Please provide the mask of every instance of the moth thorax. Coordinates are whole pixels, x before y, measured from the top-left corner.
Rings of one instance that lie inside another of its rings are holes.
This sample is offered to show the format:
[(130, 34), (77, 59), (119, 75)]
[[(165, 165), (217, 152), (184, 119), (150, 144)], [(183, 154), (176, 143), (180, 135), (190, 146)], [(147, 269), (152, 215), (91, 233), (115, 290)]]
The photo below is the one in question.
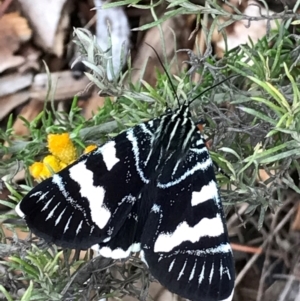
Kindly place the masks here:
[(169, 130), (164, 136), (164, 140), (163, 138), (164, 143), (163, 147), (164, 147), (166, 152), (168, 153), (175, 152), (179, 152), (182, 154), (186, 153), (190, 147), (195, 129), (195, 128), (194, 124), (190, 118), (183, 118), (185, 119), (178, 120), (176, 124), (173, 125), (175, 126), (170, 126)]

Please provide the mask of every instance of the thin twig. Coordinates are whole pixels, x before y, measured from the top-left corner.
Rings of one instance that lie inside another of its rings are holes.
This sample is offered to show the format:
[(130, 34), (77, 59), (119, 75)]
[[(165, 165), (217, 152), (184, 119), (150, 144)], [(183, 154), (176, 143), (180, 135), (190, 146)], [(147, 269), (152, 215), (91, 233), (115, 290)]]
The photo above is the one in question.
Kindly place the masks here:
[[(264, 241), (265, 242), (258, 247), (262, 248), (264, 250), (268, 244), (270, 240), (272, 240), (274, 235), (288, 222), (295, 211), (295, 207), (292, 207), (286, 215), (276, 227), (273, 233), (270, 233), (268, 238)], [(257, 253), (255, 254), (254, 254), (241, 271), (237, 276), (236, 278), (235, 285), (236, 286), (239, 284), (244, 277), (248, 271), (258, 258), (261, 254)]]

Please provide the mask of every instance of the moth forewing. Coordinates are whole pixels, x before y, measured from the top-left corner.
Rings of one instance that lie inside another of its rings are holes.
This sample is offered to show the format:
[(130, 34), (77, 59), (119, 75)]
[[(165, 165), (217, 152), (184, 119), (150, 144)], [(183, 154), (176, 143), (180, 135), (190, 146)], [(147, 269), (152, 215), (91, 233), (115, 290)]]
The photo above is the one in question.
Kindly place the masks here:
[(200, 134), (196, 134), (201, 143), (195, 142), (196, 147), (190, 150), (183, 161), (178, 165), (175, 173), (177, 178), (171, 179), (167, 182), (165, 177), (159, 177), (162, 181), (157, 182), (157, 196), (146, 222), (141, 240), (144, 260), (147, 264), (152, 274), (165, 286), (171, 291), (191, 300), (224, 300), (228, 301), (232, 299), (234, 283), (234, 269), (232, 253), (228, 238), (223, 211), (215, 178), (211, 159)]

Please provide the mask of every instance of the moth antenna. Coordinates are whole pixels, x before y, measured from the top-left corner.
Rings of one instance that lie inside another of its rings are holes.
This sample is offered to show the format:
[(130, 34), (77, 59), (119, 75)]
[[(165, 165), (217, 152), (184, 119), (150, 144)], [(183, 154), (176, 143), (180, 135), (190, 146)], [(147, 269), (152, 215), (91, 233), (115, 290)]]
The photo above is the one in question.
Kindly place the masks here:
[(149, 46), (154, 52), (155, 53), (157, 58), (163, 69), (166, 74), (167, 77), (172, 88), (173, 92), (174, 95), (177, 100), (178, 104), (178, 106), (180, 106), (180, 102), (175, 89), (174, 85), (173, 85), (170, 77), (165, 67), (164, 66), (162, 61), (154, 47), (149, 44), (146, 41), (145, 44)]
[(229, 80), (232, 78), (237, 76), (238, 75), (235, 75), (231, 76), (211, 86), (200, 93), (190, 101), (189, 100), (188, 106), (190, 106), (192, 102), (193, 102), (198, 98), (210, 90), (211, 90), (216, 87)]

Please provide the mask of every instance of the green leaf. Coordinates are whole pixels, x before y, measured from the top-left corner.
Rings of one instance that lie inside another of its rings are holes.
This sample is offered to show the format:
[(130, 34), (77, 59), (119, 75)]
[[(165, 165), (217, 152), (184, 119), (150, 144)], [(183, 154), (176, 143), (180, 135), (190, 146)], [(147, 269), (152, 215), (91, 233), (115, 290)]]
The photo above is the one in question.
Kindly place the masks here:
[(7, 122), (7, 128), (6, 126), (7, 131), (12, 129), (13, 124), (14, 120), (13, 118), (13, 114), (10, 114)]
[(167, 12), (159, 19), (155, 21), (141, 26), (136, 28), (133, 28), (132, 31), (143, 31), (159, 25), (161, 24), (172, 17), (174, 17), (178, 15), (183, 14), (185, 13), (184, 8), (178, 8), (178, 9), (171, 11)]
[(222, 147), (218, 150), (221, 151), (226, 152), (231, 154), (233, 155), (240, 160), (241, 160), (241, 158), (235, 150), (234, 152), (234, 150), (227, 147)]
[[(100, 8), (106, 9), (122, 6), (126, 6), (128, 5), (133, 6), (141, 1), (139, 0), (124, 0), (122, 1), (116, 1), (108, 3), (106, 3)], [(96, 7), (95, 9), (100, 9)]]
[(9, 295), (8, 291), (4, 288), (5, 287), (0, 284), (0, 293), (1, 291), (7, 300), (8, 301), (14, 301), (10, 294)]
[(21, 299), (21, 301), (30, 301), (31, 299), (31, 297), (33, 289), (33, 283), (34, 282), (30, 281), (29, 286), (25, 292)]
[(9, 257), (9, 260), (15, 263), (17, 263), (20, 270), (24, 270), (25, 271), (32, 276), (37, 280), (39, 279), (39, 272), (30, 265), (25, 261), (17, 257), (13, 256)]
[(290, 111), (290, 107), (284, 96), (271, 84), (268, 82), (264, 82), (252, 76), (248, 76), (248, 78), (260, 86), (268, 93), (274, 98), (281, 107), (283, 109)]
[(249, 114), (259, 118), (275, 126), (276, 126), (276, 121), (273, 119), (267, 116), (266, 115), (255, 110), (250, 108), (244, 107), (239, 106), (238, 108), (243, 111)]
[(299, 149), (295, 149), (280, 153), (276, 155), (268, 157), (269, 158), (261, 159), (258, 161), (262, 164), (264, 164), (271, 163), (279, 161), (284, 159), (289, 158), (295, 155), (299, 157), (300, 157), (300, 149), (298, 148)]
[(300, 98), (300, 93), (296, 83), (294, 79), (290, 73), (286, 64), (286, 63), (283, 64), (285, 71), (285, 72), (290, 81), (292, 85), (293, 91), (293, 104), (292, 106), (294, 110), (298, 104), (299, 106)]
[(1, 204), (6, 207), (13, 209), (15, 209), (16, 204), (14, 204), (10, 202), (4, 200), (0, 200), (0, 204)]
[(258, 221), (258, 230), (262, 230), (261, 229), (263, 225), (264, 220), (266, 211), (266, 208), (263, 206), (261, 206), (260, 211), (260, 213)]

